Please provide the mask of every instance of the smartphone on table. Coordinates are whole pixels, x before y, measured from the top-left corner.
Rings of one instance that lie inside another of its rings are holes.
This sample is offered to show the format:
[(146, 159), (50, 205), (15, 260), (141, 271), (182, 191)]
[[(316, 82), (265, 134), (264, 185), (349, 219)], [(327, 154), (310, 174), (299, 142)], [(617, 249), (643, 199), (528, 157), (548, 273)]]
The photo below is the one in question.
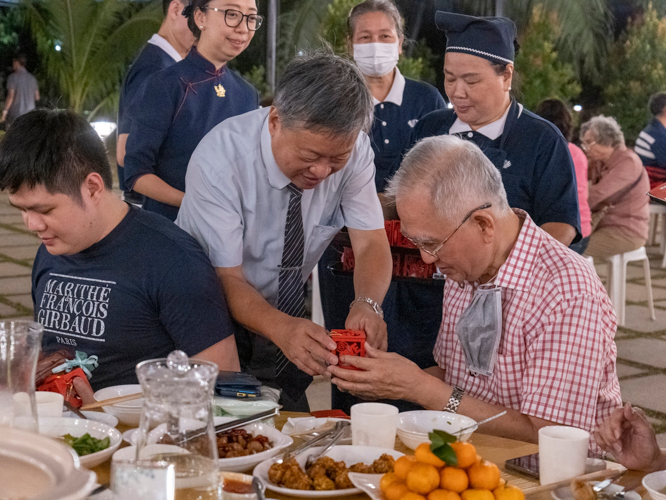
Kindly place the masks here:
[(505, 461), (505, 467), (507, 470), (519, 472), (533, 478), (539, 479), (539, 453), (528, 455)]

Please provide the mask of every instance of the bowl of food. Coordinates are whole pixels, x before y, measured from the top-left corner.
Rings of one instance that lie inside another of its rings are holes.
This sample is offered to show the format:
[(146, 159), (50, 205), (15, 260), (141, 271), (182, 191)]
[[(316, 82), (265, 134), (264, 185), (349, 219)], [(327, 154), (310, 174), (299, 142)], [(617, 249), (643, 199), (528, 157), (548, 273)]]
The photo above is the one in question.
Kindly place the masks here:
[(274, 456), (282, 450), (288, 447), (293, 443), (293, 439), (269, 425), (262, 423), (253, 423), (238, 429), (233, 429), (227, 432), (217, 434), (218, 456), (219, 454), (218, 464), (220, 471), (241, 472), (250, 470), (258, 464)]
[(44, 418), (39, 420), (40, 434), (58, 439), (73, 449), (78, 456), (81, 465), (88, 468), (94, 467), (106, 461), (115, 451), (119, 446), (122, 440), (122, 436), (118, 430), (103, 423), (90, 420), (67, 418)]
[(346, 446), (335, 446), (306, 470), (307, 458), (311, 455), (320, 453), (323, 448), (312, 448), (285, 462), (277, 458), (269, 459), (257, 465), (253, 474), (264, 482), (269, 490), (289, 496), (308, 498), (336, 498), (361, 493), (360, 489), (354, 486), (349, 477), (349, 473), (359, 473), (371, 475), (392, 472), (394, 461), (404, 454), (393, 449), (365, 446)]
[(653, 499), (654, 500), (666, 500), (666, 471), (658, 471), (649, 474), (644, 477), (642, 481), (643, 486), (647, 489)]
[[(115, 417), (122, 423), (131, 426), (139, 426), (141, 414), (144, 398), (139, 398), (134, 400), (101, 407), (104, 411)], [(127, 384), (123, 385), (112, 386), (99, 390), (94, 393), (94, 397), (96, 401), (101, 401), (109, 399), (141, 393), (141, 386), (138, 384)]]
[[(398, 415), (397, 432), (399, 438), (409, 449), (416, 449), (420, 443), (430, 442), (428, 434), (434, 430), (443, 430), (451, 434), (456, 435), (459, 441), (467, 441), (472, 434), (476, 429), (476, 421), (468, 417), (449, 412), (439, 411), (427, 411), (413, 411), (403, 412)], [(468, 429), (459, 435), (457, 433), (464, 429)]]
[(222, 489), (222, 500), (257, 500), (257, 496), (252, 486), (253, 476), (234, 472), (221, 472), (220, 477)]

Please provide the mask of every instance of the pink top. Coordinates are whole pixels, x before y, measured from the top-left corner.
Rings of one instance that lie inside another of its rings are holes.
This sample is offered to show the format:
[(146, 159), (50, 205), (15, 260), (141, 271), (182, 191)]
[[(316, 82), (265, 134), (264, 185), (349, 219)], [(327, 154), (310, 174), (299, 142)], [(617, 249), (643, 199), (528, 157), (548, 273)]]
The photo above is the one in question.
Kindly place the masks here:
[(574, 165), (577, 185), (579, 206), (582, 238), (585, 238), (591, 234), (591, 211), (588, 202), (588, 161), (583, 151), (573, 143), (568, 143), (569, 149)]
[[(622, 405), (619, 382), (615, 369), (617, 352), (615, 342), (616, 316), (609, 298), (594, 270), (585, 260), (556, 241), (536, 225), (525, 212), (513, 209), (524, 221), (516, 243), (498, 273), (494, 283), (501, 288), (503, 330), (496, 363), (492, 376), (472, 376), (467, 368), (464, 352), (455, 331), (458, 320), (473, 298), (475, 284), (466, 281), (462, 285), (447, 279), (444, 290), (442, 322), (434, 350), (435, 361), (445, 372), (444, 383), (464, 388), (465, 394), (483, 401), (518, 410), (524, 414), (548, 420), (558, 424), (574, 426), (591, 432), (617, 408)], [(591, 448), (596, 452), (596, 446), (591, 438)]]

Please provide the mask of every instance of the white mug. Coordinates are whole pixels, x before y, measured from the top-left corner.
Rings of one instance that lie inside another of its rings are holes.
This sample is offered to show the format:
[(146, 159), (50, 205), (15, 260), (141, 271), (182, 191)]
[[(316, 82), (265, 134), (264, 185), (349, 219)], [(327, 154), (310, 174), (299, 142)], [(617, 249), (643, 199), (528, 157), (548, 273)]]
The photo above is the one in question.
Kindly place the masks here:
[(590, 434), (584, 430), (573, 427), (563, 426), (549, 426), (539, 429), (539, 469), (540, 483), (544, 485), (574, 478), (585, 473)]
[(395, 444), (395, 439), (397, 423), (398, 408), (389, 404), (379, 403), (361, 403), (351, 406), (352, 440), (352, 444), (359, 446), (373, 446), (393, 449)]

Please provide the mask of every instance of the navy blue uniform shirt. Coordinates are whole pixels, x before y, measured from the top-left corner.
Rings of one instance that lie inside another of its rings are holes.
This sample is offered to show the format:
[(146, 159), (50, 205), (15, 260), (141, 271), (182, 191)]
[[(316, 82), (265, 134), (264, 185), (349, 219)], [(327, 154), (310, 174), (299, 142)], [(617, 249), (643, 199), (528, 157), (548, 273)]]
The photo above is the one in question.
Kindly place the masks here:
[(653, 188), (666, 181), (666, 127), (655, 117), (640, 133), (635, 145), (634, 150), (639, 156), (649, 175), (651, 186)]
[[(119, 102), (118, 115), (118, 134), (129, 134), (131, 122), (127, 116), (126, 109), (127, 105), (132, 102), (134, 96), (142, 84), (148, 76), (164, 69), (176, 63), (174, 59), (161, 48), (149, 42), (129, 68), (122, 85)], [(119, 186), (122, 191), (126, 191), (123, 166), (118, 165), (119, 181)]]
[[(526, 110), (512, 99), (502, 135), (493, 141), (479, 132), (466, 132), (455, 135), (477, 144), (501, 173), (509, 205), (526, 211), (538, 226), (551, 222), (566, 223), (575, 228), (577, 233), (573, 242), (580, 240), (580, 218), (574, 168), (567, 142), (558, 129), (551, 123)], [(457, 117), (452, 108), (430, 113), (418, 122), (409, 141), (407, 151), (416, 141), (428, 137), (448, 134)]]
[(371, 132), (371, 143), (375, 156), (375, 163), (376, 171), (375, 180), (377, 191), (381, 193), (385, 190), (388, 180), (395, 172), (400, 162), (405, 139), (409, 136), (417, 122), (427, 114), (433, 111), (446, 108), (446, 104), (438, 90), (427, 83), (405, 78), (405, 85), (400, 105), (388, 100), (376, 104), (374, 110), (374, 120)]
[(192, 356), (234, 334), (233, 329), (219, 281), (210, 262), (195, 239), (161, 216), (131, 206), (128, 214), (105, 238), (79, 253), (68, 256), (50, 255), (43, 244), (39, 249), (33, 266), (32, 293), (36, 321), (44, 326), (43, 351), (49, 352), (61, 349), (86, 352), (89, 356), (97, 355), (99, 363), (90, 381), (94, 390), (112, 385), (137, 383), (135, 368), (137, 363), (146, 359), (163, 358), (177, 348)]
[[(202, 138), (214, 127), (227, 118), (257, 109), (259, 105), (257, 90), (225, 65), (219, 71), (193, 47), (185, 59), (147, 78), (128, 109), (131, 127), (126, 148), (125, 165), (125, 179), (128, 188), (133, 189), (137, 179), (146, 174), (154, 174), (174, 188), (185, 192), (185, 175), (191, 155)], [(159, 213), (175, 221), (179, 208), (147, 198), (143, 206), (147, 210)]]

